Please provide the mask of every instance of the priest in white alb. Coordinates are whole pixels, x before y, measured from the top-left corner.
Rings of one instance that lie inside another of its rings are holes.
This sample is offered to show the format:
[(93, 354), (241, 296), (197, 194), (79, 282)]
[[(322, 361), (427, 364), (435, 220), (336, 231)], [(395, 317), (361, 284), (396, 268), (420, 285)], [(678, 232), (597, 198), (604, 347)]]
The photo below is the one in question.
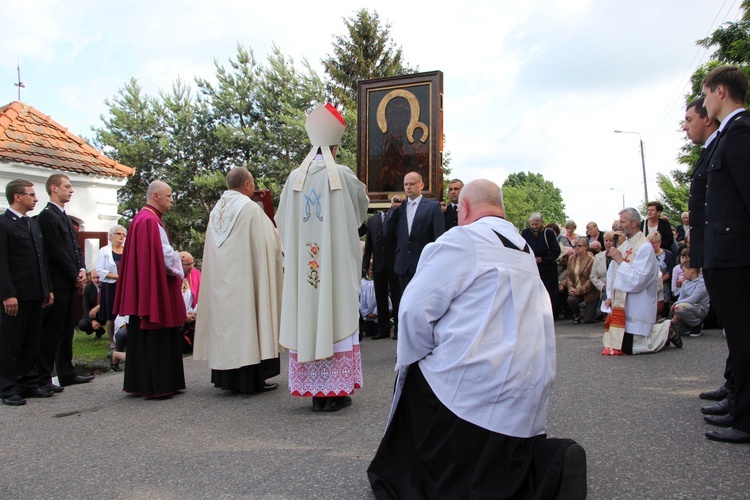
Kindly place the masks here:
[[(608, 269), (606, 287), (609, 297), (602, 305), (602, 310), (608, 313), (603, 340), (603, 355), (615, 355), (649, 353), (661, 350), (668, 341), (669, 329), (669, 322), (656, 324), (657, 299), (658, 265), (653, 248), (640, 229), (641, 216), (634, 208), (626, 208), (619, 212), (619, 222), (626, 240), (618, 248), (612, 247), (607, 251), (613, 259)], [(679, 338), (674, 338), (673, 343), (681, 345)]]
[(539, 275), (534, 253), (514, 225), (504, 220), (505, 211), (500, 186), (488, 180), (476, 180), (465, 185), (460, 194), (458, 225), (424, 248), (415, 275), (404, 293), (399, 311), (399, 333), (397, 351), (398, 378), (387, 430), (367, 472), (376, 498), (553, 498), (583, 498), (585, 494), (585, 451), (571, 439), (549, 439), (545, 436), (547, 411), (556, 371), (556, 352), (553, 316), (549, 296)]
[(308, 117), (305, 126), (313, 146), (302, 164), (290, 174), (282, 192), (276, 220), (283, 247), (285, 267), (280, 339), (281, 345), (289, 349), (289, 386), (292, 395), (313, 398), (313, 411), (335, 411), (352, 404), (349, 395), (362, 386), (362, 372), (359, 345), (359, 304), (361, 249), (358, 230), (364, 219), (369, 201), (364, 186), (349, 168), (335, 163), (334, 158), (345, 127), (345, 120), (331, 103), (316, 107)]
[(268, 391), (278, 388), (278, 384), (265, 381), (280, 373), (279, 336), (283, 274), (281, 248), (279, 238), (271, 220), (251, 197), (255, 189), (254, 180), (250, 172), (244, 167), (230, 169), (227, 175), (227, 189), (211, 212), (207, 230), (203, 256), (201, 296), (198, 306), (193, 357), (197, 360), (207, 360), (211, 371), (211, 382), (218, 388), (244, 394)]

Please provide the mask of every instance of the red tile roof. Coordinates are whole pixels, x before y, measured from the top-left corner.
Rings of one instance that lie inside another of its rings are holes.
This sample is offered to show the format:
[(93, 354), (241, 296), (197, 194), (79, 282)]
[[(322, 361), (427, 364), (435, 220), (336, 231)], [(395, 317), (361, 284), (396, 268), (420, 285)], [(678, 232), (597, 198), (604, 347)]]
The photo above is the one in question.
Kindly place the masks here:
[(34, 108), (15, 100), (7, 105), (0, 107), (0, 161), (31, 164), (67, 172), (124, 178), (134, 174), (135, 169), (121, 164), (107, 157), (90, 146), (80, 138), (71, 133), (67, 129)]

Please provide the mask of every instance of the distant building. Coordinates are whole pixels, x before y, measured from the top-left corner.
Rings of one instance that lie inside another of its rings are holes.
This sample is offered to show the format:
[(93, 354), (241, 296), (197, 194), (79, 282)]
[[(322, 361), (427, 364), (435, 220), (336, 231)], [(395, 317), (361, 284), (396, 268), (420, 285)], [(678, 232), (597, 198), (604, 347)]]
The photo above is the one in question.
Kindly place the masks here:
[(85, 141), (71, 133), (66, 128), (32, 107), (19, 101), (14, 101), (0, 108), (0, 211), (4, 212), (8, 206), (4, 193), (5, 186), (13, 179), (22, 178), (33, 182), (39, 202), (31, 216), (38, 214), (49, 200), (43, 184), (51, 174), (58, 172), (68, 175), (74, 188), (74, 194), (70, 203), (66, 204), (66, 211), (72, 219), (80, 224), (80, 230), (88, 232), (104, 232), (119, 221), (117, 192), (134, 173), (135, 169), (112, 160), (90, 146)]

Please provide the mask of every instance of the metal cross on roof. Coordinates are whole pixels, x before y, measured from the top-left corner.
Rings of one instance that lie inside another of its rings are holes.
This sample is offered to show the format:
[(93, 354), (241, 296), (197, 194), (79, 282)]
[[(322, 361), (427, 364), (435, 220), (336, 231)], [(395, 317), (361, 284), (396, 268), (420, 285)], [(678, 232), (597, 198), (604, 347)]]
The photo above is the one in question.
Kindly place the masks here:
[(20, 71), (20, 59), (17, 64), (18, 79), (18, 83), (14, 83), (14, 85), (18, 87), (18, 101), (21, 101), (21, 89), (26, 87), (25, 86), (21, 80)]

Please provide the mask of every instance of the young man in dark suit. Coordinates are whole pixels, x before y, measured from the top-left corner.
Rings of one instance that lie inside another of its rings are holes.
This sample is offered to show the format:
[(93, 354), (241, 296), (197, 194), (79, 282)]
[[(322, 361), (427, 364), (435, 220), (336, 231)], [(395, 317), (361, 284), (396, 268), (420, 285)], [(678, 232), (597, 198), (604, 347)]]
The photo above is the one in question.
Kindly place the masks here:
[(386, 220), (384, 231), (385, 236), (395, 234), (397, 243), (395, 266), (395, 271), (399, 276), (402, 293), (415, 273), (418, 261), (424, 247), (435, 240), (445, 232), (444, 215), (437, 201), (425, 199), (422, 195), (422, 190), (424, 186), (421, 175), (416, 172), (408, 172), (404, 178), (404, 188), (407, 199), (400, 207), (392, 204)]
[(98, 274), (96, 268), (92, 268), (90, 273), (91, 275), (91, 282), (85, 285), (83, 292), (83, 315), (78, 324), (78, 328), (88, 335), (96, 333), (96, 338), (101, 338), (106, 332), (105, 327), (99, 322), (97, 317), (100, 309), (100, 300), (101, 282)]
[(445, 231), (457, 226), (458, 226), (458, 206), (459, 196), (464, 184), (460, 179), (454, 179), (449, 182), (448, 189), (449, 203), (444, 206)]
[[(747, 250), (750, 246), (750, 115), (744, 106), (748, 85), (747, 77), (740, 68), (729, 66), (720, 66), (711, 71), (702, 82), (704, 104), (709, 116), (721, 123), (713, 152), (708, 163), (705, 200), (704, 275), (711, 302), (724, 327), (730, 358), (735, 389), (734, 400), (727, 415), (720, 416), (710, 415), (704, 417), (709, 423), (725, 428), (706, 432), (708, 439), (733, 443), (750, 443), (750, 333), (747, 329), (745, 308), (750, 301), (750, 290), (747, 285), (750, 280), (750, 255)], [(691, 246), (696, 243), (691, 234)]]
[(74, 192), (68, 176), (64, 174), (52, 174), (44, 185), (51, 200), (37, 217), (44, 236), (44, 242), (55, 296), (55, 300), (44, 316), (41, 346), (36, 365), (39, 373), (39, 385), (59, 393), (60, 387), (51, 383), (52, 370), (55, 366), (60, 386), (84, 383), (93, 380), (93, 376), (77, 375), (72, 364), (72, 345), (75, 323), (75, 294), (77, 289), (85, 286), (86, 278), (82, 254), (72, 222), (64, 210), (65, 204), (69, 202)]
[(0, 218), (0, 297), (2, 304), (0, 315), (0, 391), (3, 403), (12, 406), (20, 406), (26, 403), (25, 397), (50, 397), (53, 391), (38, 387), (34, 364), (38, 351), (41, 333), (42, 307), (52, 303), (51, 283), (45, 261), (43, 236), (37, 221), (29, 218), (26, 214), (33, 209), (38, 201), (31, 182), (18, 179), (8, 183), (5, 190), (10, 207)]
[[(394, 335), (397, 335), (398, 327), (398, 308), (401, 292), (398, 276), (394, 269), (395, 264), (396, 240), (394, 235), (384, 236), (384, 221), (388, 212), (379, 211), (366, 220), (367, 230), (362, 263), (363, 276), (367, 275), (371, 257), (372, 264), (374, 287), (378, 311), (378, 330), (376, 335), (371, 338), (375, 340), (390, 337), (390, 322), (391, 314), (388, 307), (389, 289), (393, 308), (392, 316), (395, 320)], [(395, 206), (401, 206), (402, 200), (395, 196), (391, 203)]]

